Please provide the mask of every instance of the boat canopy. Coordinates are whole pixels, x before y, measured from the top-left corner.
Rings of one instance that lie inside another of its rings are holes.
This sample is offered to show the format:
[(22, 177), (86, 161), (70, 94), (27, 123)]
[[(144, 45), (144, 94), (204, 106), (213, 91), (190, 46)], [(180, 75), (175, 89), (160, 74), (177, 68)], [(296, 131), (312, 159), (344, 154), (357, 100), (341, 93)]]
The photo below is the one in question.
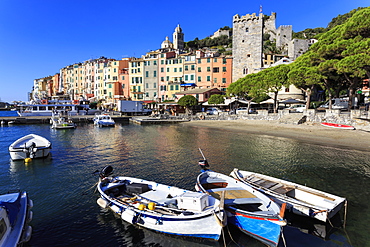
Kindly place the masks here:
[(6, 208), (9, 215), (9, 220), (11, 225), (14, 226), (14, 224), (16, 220), (21, 206), (20, 202), (21, 200), (22, 193), (14, 193), (10, 194), (2, 195), (0, 197), (0, 207), (2, 206)]

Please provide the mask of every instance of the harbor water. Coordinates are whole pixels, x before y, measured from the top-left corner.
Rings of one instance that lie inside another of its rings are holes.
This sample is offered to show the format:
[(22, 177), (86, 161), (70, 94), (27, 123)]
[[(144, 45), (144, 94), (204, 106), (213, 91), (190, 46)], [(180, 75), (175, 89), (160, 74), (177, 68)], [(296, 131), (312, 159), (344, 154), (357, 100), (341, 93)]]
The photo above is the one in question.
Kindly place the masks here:
[[(301, 220), (297, 226), (286, 226), (283, 230), (283, 238), (278, 246), (370, 246), (370, 239), (368, 223), (370, 219), (370, 152), (366, 152), (318, 145), (286, 138), (282, 138), (203, 127), (188, 126), (183, 124), (142, 126), (133, 124), (119, 124), (110, 128), (101, 128), (88, 124), (79, 125), (76, 129), (66, 130), (52, 130), (48, 124), (38, 125), (4, 125), (0, 127), (0, 193), (19, 191), (27, 191), (34, 203), (32, 220), (33, 234), (28, 246), (164, 246), (264, 246), (263, 244), (243, 234), (239, 230), (229, 227), (224, 229), (225, 238), (217, 242), (205, 240), (171, 236), (155, 232), (125, 223), (111, 211), (99, 207), (96, 202), (98, 195), (95, 190), (98, 177), (92, 173), (110, 164), (114, 169), (114, 175), (126, 175), (193, 190), (199, 170), (198, 161), (202, 158), (199, 148), (201, 148), (209, 163), (212, 170), (228, 174), (235, 168), (252, 171), (288, 180), (337, 195), (348, 199), (346, 228), (337, 228)], [(32, 132), (45, 137), (52, 142), (51, 157), (39, 160), (35, 159), (29, 164), (19, 161), (11, 161), (8, 150), (9, 145), (17, 139)], [(339, 221), (344, 220), (344, 210), (342, 210)]]

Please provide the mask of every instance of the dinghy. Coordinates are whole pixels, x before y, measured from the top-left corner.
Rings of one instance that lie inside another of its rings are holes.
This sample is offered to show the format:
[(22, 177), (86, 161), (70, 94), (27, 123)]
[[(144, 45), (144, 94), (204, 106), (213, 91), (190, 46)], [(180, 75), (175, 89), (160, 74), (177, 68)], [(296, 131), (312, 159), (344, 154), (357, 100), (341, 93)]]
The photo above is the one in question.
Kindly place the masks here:
[(235, 225), (244, 233), (260, 241), (269, 246), (277, 246), (279, 242), (282, 230), (282, 226), (286, 225), (286, 221), (283, 219), (285, 210), (283, 206), (281, 209), (278, 205), (265, 195), (257, 190), (229, 176), (208, 170), (208, 164), (206, 160), (201, 160), (200, 165), (202, 168), (202, 172), (197, 176), (196, 189), (201, 192), (207, 193), (218, 199), (224, 196), (224, 206), (227, 214), (228, 222)]
[(100, 177), (97, 187), (101, 197), (97, 201), (98, 205), (104, 208), (109, 208), (121, 217), (125, 221), (129, 223), (147, 228), (159, 232), (169, 234), (191, 237), (204, 238), (215, 240), (219, 240), (222, 229), (226, 222), (226, 215), (219, 200), (216, 199), (204, 193), (195, 192), (175, 187), (137, 178), (123, 176), (111, 177), (113, 169), (111, 166), (107, 166), (99, 173)]
[(20, 246), (30, 240), (32, 231), (32, 227), (27, 224), (32, 220), (32, 211), (30, 211), (33, 205), (32, 200), (30, 200), (26, 192), (22, 192), (20, 193), (12, 193), (1, 195), (0, 196), (0, 246)]
[(51, 148), (51, 143), (45, 138), (35, 134), (29, 134), (17, 140), (9, 146), (9, 150), (10, 154), (12, 160), (20, 160), (28, 158), (43, 158), (48, 156), (50, 152)]
[(322, 122), (321, 125), (327, 127), (335, 128), (339, 129), (343, 129), (354, 130), (355, 128), (354, 126), (339, 124), (334, 123)]
[(280, 205), (286, 202), (286, 209), (293, 212), (295, 214), (306, 216), (325, 222), (336, 214), (346, 203), (346, 199), (338, 196), (321, 191), (298, 184), (269, 176), (252, 172), (239, 170), (235, 168), (230, 175), (236, 179), (264, 193)]

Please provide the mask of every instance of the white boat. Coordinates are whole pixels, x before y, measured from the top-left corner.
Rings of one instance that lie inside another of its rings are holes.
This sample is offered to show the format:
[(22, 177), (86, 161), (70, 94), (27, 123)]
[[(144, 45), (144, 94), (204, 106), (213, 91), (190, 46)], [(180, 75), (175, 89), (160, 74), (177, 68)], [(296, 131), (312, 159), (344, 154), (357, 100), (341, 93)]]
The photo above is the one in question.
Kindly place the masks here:
[(32, 227), (27, 224), (32, 220), (32, 213), (31, 209), (33, 205), (32, 200), (28, 196), (26, 192), (21, 192), (19, 193), (13, 193), (1, 195), (0, 196), (0, 245), (5, 247), (11, 246), (13, 247), (20, 246), (30, 240), (32, 232)]
[(20, 160), (28, 158), (43, 158), (48, 156), (52, 147), (50, 141), (43, 137), (35, 134), (30, 134), (20, 138), (10, 145), (9, 148), (10, 155), (12, 160)]
[(85, 105), (68, 103), (54, 103), (46, 102), (43, 104), (37, 104), (21, 105), (19, 106), (19, 110), (17, 112), (19, 116), (52, 116), (54, 112), (55, 113), (64, 113), (71, 116), (76, 115), (93, 115), (101, 111), (90, 109), (89, 110), (89, 105)]
[(51, 128), (56, 129), (72, 129), (76, 128), (76, 125), (70, 118), (62, 116), (56, 116), (54, 114), (50, 121), (51, 123)]
[(110, 117), (111, 116), (106, 114), (103, 114), (99, 115), (95, 115), (93, 119), (94, 125), (96, 125), (100, 127), (110, 127), (115, 126), (115, 121)]
[(279, 204), (286, 203), (286, 209), (291, 211), (296, 214), (311, 217), (321, 221), (325, 222), (334, 216), (346, 203), (346, 199), (344, 198), (321, 191), (288, 181), (248, 171), (243, 171), (235, 168), (230, 175), (242, 182), (264, 193)]
[(158, 232), (175, 235), (190, 237), (205, 238), (215, 240), (219, 239), (226, 219), (225, 214), (220, 201), (206, 194), (187, 190), (142, 179), (122, 176), (113, 177), (111, 176), (113, 169), (110, 165), (100, 171), (100, 178), (97, 187), (101, 197), (97, 201), (98, 205), (104, 208), (109, 208), (121, 217), (121, 219), (129, 223), (144, 227)]
[(278, 246), (282, 230), (282, 226), (286, 225), (286, 221), (283, 219), (284, 215), (284, 208), (280, 209), (279, 206), (264, 194), (253, 188), (229, 176), (208, 170), (204, 170), (197, 176), (196, 189), (201, 192), (207, 193), (219, 200), (224, 194), (224, 206), (227, 214), (228, 224), (232, 224), (239, 228), (244, 233), (262, 242), (268, 246)]

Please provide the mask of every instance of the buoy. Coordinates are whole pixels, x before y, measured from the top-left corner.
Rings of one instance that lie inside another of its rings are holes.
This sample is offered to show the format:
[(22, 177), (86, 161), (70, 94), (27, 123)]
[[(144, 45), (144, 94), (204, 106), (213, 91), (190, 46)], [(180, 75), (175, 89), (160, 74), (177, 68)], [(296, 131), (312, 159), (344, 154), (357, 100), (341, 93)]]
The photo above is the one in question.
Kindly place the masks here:
[(27, 163), (29, 163), (33, 160), (30, 158), (25, 158), (24, 162)]
[(154, 202), (150, 202), (148, 205), (148, 209), (150, 210), (154, 210), (156, 205)]
[(139, 210), (144, 210), (146, 207), (146, 205), (144, 204), (140, 204), (138, 207)]

